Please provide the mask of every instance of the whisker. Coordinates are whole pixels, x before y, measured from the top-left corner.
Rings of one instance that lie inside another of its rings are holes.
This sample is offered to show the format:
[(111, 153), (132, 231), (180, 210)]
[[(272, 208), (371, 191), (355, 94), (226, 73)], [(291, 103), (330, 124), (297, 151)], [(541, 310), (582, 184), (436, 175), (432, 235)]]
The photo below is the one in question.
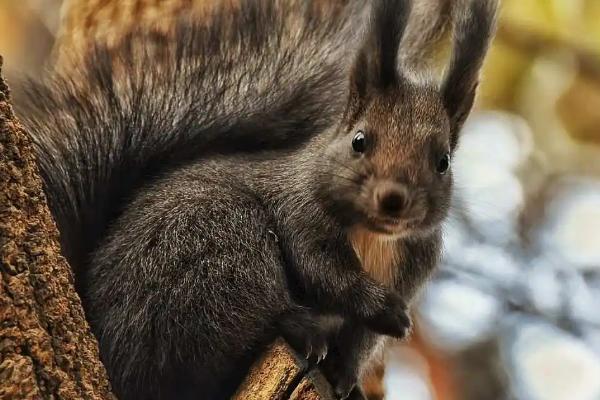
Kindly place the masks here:
[(354, 184), (358, 183), (353, 179), (346, 176), (336, 174), (332, 173), (330, 175), (341, 179), (346, 180)]
[(329, 160), (334, 162), (338, 164), (340, 166), (347, 169), (353, 173), (360, 176), (361, 175), (363, 175), (361, 173), (345, 163), (338, 159), (333, 156), (327, 156)]

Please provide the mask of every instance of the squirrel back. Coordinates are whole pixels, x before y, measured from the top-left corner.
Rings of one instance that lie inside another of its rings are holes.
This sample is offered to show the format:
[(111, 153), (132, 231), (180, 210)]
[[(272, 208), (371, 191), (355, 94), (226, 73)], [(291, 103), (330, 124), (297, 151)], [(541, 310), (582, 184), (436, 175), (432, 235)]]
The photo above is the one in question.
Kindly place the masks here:
[(180, 19), (173, 36), (149, 32), (133, 32), (116, 50), (98, 46), (90, 51), (80, 69), (67, 75), (56, 72), (41, 82), (29, 84), (28, 95), (16, 108), (31, 133), (50, 206), (59, 227), (64, 253), (77, 272), (112, 220), (119, 215), (123, 205), (137, 188), (170, 168), (211, 152), (251, 151), (265, 148), (291, 147), (327, 127), (344, 103), (344, 52), (351, 51), (351, 22), (360, 16), (360, 2), (351, 2), (339, 7), (329, 7), (325, 13), (315, 2), (296, 1), (272, 2), (246, 1), (234, 10), (225, 7), (202, 25)]

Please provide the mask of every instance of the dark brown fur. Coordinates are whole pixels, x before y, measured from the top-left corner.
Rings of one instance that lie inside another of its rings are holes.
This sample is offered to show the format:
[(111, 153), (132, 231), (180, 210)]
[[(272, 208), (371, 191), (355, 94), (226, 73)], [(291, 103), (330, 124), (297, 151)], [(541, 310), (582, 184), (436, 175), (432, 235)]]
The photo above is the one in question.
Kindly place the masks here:
[[(375, 0), (362, 46), (355, 52), (348, 48), (348, 14), (342, 12), (340, 20), (319, 20), (303, 2), (249, 2), (239, 12), (217, 18), (212, 26), (184, 28), (177, 44), (158, 37), (140, 59), (127, 60), (131, 49), (98, 53), (86, 66), (84, 85), (62, 76), (38, 87), (25, 121), (32, 132), (46, 189), (69, 259), (77, 265), (79, 290), (116, 392), (122, 399), (227, 398), (257, 352), (276, 336), (282, 334), (301, 351), (322, 356), (329, 346), (329, 354), (321, 365), (341, 398), (349, 394), (384, 334), (404, 338), (410, 325), (405, 306), (436, 266), (441, 246), (440, 223), (448, 212), (452, 183), (451, 170), (442, 175), (436, 171), (444, 154), (454, 152), (460, 128), (472, 105), (480, 67), (493, 31), (496, 0), (468, 0), (456, 17), (453, 59), (443, 84), (415, 82), (398, 69), (398, 53), (411, 6), (406, 0)], [(365, 152), (357, 152), (352, 142), (359, 129), (367, 138)]]

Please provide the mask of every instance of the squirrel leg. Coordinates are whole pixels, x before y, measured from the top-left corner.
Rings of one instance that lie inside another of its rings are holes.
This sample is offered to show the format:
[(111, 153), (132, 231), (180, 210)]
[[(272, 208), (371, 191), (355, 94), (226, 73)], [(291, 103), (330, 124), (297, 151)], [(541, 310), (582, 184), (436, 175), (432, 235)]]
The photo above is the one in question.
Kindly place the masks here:
[(337, 336), (330, 344), (331, 349), (328, 358), (322, 363), (321, 368), (333, 387), (334, 392), (339, 399), (351, 399), (356, 400), (365, 398), (361, 388), (358, 384), (359, 377), (381, 341), (383, 340), (381, 336), (369, 330), (365, 327), (348, 321), (344, 325)]

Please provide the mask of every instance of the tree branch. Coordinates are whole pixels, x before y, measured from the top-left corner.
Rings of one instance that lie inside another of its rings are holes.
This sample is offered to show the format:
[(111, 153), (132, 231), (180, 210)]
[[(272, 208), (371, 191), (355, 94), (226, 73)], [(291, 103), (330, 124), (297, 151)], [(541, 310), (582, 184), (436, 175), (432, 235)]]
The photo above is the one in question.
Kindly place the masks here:
[(231, 400), (272, 400), (279, 399), (302, 400), (325, 400), (333, 398), (331, 387), (319, 370), (306, 371), (306, 361), (300, 359), (283, 340), (279, 339), (257, 360), (250, 370), (246, 378)]

